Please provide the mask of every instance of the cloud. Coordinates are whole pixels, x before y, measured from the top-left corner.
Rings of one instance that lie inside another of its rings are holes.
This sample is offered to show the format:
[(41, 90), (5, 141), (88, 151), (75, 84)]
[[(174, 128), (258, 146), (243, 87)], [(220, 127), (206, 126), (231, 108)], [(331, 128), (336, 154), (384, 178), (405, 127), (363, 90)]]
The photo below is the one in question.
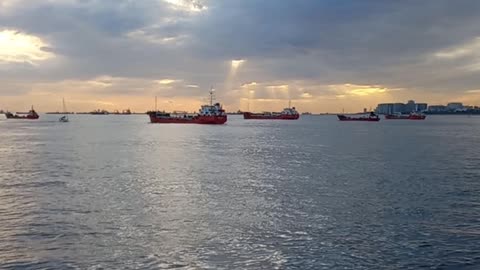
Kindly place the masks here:
[(181, 80), (169, 79), (162, 79), (160, 80), (156, 80), (155, 82), (162, 85), (168, 85), (178, 82), (182, 81)]
[(0, 62), (15, 62), (20, 63), (25, 62), (34, 65), (38, 62), (46, 60), (55, 56), (45, 48), (48, 48), (48, 46), (44, 41), (37, 37), (12, 30), (0, 30)]
[(179, 10), (187, 12), (199, 12), (207, 10), (207, 6), (203, 4), (199, 1), (191, 0), (162, 0), (167, 3), (175, 10)]
[[(404, 1), (320, 1), (316, 0), (288, 1), (234, 0), (230, 1), (188, 0), (147, 0), (139, 1), (119, 0), (91, 1), (59, 0), (38, 1), (18, 0), (0, 0), (0, 28), (18, 41), (29, 40), (24, 51), (8, 49), (0, 49), (0, 82), (8, 86), (0, 89), (0, 96), (16, 94), (28, 95), (29, 91), (25, 90), (47, 85), (56, 86), (70, 83), (91, 96), (90, 100), (102, 97), (164, 95), (169, 101), (186, 97), (199, 98), (205, 95), (211, 85), (216, 86), (218, 99), (232, 107), (240, 107), (243, 99), (280, 100), (295, 99), (332, 106), (340, 106), (337, 99), (351, 101), (349, 106), (363, 108), (363, 103), (374, 102), (378, 98), (406, 99), (417, 97), (439, 101), (462, 95), (468, 90), (477, 88), (479, 83), (480, 55), (478, 54), (480, 33), (480, 1), (453, 1), (446, 0)], [(54, 87), (50, 92), (65, 92), (64, 88)], [(164, 80), (173, 80), (168, 83), (158, 83)]]

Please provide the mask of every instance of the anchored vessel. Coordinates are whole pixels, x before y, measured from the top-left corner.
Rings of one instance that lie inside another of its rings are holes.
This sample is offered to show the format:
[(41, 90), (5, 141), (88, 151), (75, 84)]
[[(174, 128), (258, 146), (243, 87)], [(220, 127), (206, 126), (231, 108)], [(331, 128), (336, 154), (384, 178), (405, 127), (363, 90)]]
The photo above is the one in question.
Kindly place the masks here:
[(18, 112), (15, 114), (14, 114), (10, 112), (6, 112), (5, 115), (7, 119), (23, 119), (34, 120), (39, 119), (39, 116), (34, 109), (32, 105), (32, 107), (30, 111), (26, 113)]
[(426, 115), (419, 113), (411, 113), (407, 115), (405, 114), (389, 114), (385, 115), (385, 119), (392, 120), (424, 120), (426, 117)]
[(337, 115), (338, 119), (341, 121), (361, 121), (376, 122), (380, 120), (380, 118), (375, 113), (371, 112), (370, 113), (370, 114), (366, 116), (357, 116), (359, 117), (352, 116), (348, 116), (341, 114)]
[(210, 91), (210, 104), (206, 105), (202, 105), (198, 113), (194, 114), (184, 114), (161, 112), (157, 110), (149, 112), (148, 113), (151, 123), (161, 123), (165, 124), (169, 123), (188, 124), (224, 124), (227, 120), (227, 115), (225, 111), (222, 107), (220, 103), (213, 103), (214, 95), (213, 88)]
[(268, 120), (295, 120), (299, 119), (300, 115), (296, 110), (295, 107), (290, 107), (290, 104), (288, 108), (284, 108), (282, 112), (269, 112), (257, 113), (245, 112), (243, 113), (244, 119)]

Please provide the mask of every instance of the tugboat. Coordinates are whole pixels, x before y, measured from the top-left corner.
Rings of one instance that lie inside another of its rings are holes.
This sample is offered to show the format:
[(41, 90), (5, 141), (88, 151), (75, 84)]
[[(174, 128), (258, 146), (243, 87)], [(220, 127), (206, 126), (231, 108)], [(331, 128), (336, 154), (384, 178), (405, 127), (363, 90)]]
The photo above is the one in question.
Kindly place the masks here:
[(348, 116), (341, 114), (337, 115), (338, 119), (341, 121), (361, 121), (376, 122), (380, 121), (380, 118), (373, 112), (369, 112), (371, 113), (367, 116), (362, 116), (358, 117)]
[(392, 120), (423, 120), (427, 117), (426, 116), (425, 114), (417, 113), (411, 113), (407, 115), (405, 114), (389, 114), (385, 115), (385, 119)]
[(291, 107), (289, 101), (289, 106), (288, 108), (284, 108), (282, 112), (269, 112), (257, 113), (245, 112), (243, 113), (244, 119), (265, 120), (295, 120), (299, 119), (300, 115), (296, 110), (295, 107)]
[(147, 112), (150, 118), (151, 123), (155, 123), (166, 124), (170, 123), (185, 124), (213, 124), (217, 125), (224, 124), (227, 120), (227, 115), (225, 111), (222, 107), (220, 103), (213, 103), (214, 95), (214, 91), (212, 88), (210, 91), (210, 104), (206, 105), (202, 105), (198, 113), (194, 114), (179, 114), (163, 112), (158, 111), (158, 110)]
[(32, 105), (32, 107), (31, 110), (27, 113), (18, 112), (15, 114), (14, 114), (10, 112), (6, 112), (5, 115), (7, 119), (20, 119), (35, 120), (39, 119), (39, 116), (34, 109)]

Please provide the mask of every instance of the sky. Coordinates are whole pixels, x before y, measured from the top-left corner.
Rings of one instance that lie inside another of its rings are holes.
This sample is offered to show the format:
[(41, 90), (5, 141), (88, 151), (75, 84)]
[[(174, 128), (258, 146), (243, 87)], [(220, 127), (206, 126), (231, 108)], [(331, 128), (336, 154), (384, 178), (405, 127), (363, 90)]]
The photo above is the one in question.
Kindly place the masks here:
[(243, 110), (258, 111), (282, 110), (290, 102), (302, 112), (354, 112), (373, 107), (382, 102), (405, 102), (410, 99), (431, 104), (442, 104), (453, 101), (480, 106), (480, 0), (409, 0), (395, 1), (373, 0), (89, 0), (0, 0), (0, 109), (25, 110), (33, 104), (38, 111), (56, 111), (62, 109), (62, 98), (66, 99), (67, 109), (75, 111), (88, 111), (96, 109), (117, 110), (130, 109), (141, 112), (154, 108), (154, 97), (158, 96), (158, 109), (194, 111), (207, 100), (210, 87), (215, 88), (216, 99), (229, 111)]

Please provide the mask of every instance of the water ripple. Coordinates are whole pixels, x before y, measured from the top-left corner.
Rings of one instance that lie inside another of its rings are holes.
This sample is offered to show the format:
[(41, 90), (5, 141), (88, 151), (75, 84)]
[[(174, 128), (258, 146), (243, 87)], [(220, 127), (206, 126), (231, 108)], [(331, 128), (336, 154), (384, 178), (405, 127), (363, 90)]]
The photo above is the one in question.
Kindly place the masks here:
[(376, 125), (338, 123), (334, 117), (304, 117), (297, 121), (246, 121), (232, 116), (224, 127), (180, 125), (148, 125), (145, 116), (120, 117), (114, 116), (97, 117), (74, 115), (68, 125), (62, 125), (46, 116), (44, 122), (1, 121), (0, 129), (0, 269), (422, 269), (477, 269), (480, 264), (480, 181), (480, 142), (478, 138), (480, 118), (433, 117), (421, 124), (406, 122), (381, 122)]

